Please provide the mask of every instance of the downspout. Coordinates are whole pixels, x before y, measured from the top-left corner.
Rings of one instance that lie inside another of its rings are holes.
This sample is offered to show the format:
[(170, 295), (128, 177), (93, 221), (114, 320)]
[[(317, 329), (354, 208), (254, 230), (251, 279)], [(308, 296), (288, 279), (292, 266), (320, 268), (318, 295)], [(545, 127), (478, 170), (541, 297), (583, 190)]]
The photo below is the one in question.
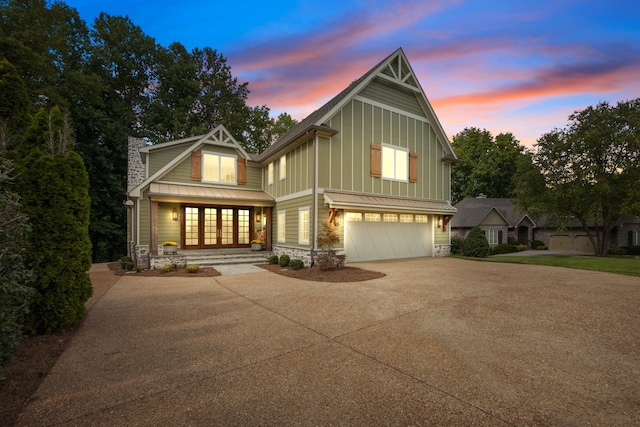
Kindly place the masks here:
[(311, 236), (312, 240), (311, 261), (311, 267), (313, 267), (315, 263), (315, 256), (317, 249), (316, 245), (317, 235), (318, 213), (317, 187), (318, 185), (318, 138), (317, 131), (313, 130), (314, 149), (313, 154), (313, 180), (312, 197), (313, 219), (313, 223)]

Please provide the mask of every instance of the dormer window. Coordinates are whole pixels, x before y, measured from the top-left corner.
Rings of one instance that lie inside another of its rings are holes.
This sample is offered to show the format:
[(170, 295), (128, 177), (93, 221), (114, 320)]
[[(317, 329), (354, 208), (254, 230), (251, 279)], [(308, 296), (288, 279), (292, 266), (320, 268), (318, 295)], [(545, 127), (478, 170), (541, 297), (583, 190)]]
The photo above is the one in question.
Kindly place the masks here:
[(230, 183), (235, 184), (237, 181), (237, 157), (235, 156), (217, 154), (202, 152), (202, 182), (209, 182)]

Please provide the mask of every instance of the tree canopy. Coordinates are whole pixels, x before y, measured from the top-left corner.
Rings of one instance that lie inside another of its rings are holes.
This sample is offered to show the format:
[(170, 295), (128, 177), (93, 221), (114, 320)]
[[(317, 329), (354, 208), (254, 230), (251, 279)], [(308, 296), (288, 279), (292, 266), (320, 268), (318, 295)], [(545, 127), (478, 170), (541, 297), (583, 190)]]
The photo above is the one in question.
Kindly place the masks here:
[[(268, 106), (249, 107), (247, 103), (249, 92), (248, 83), (238, 81), (223, 54), (209, 47), (195, 48), (190, 51), (177, 42), (165, 47), (158, 44), (128, 17), (114, 16), (102, 12), (89, 27), (75, 9), (60, 1), (36, 0), (0, 0), (0, 68), (0, 125), (4, 122), (6, 130), (1, 133), (3, 147), (19, 144), (29, 123), (28, 115), (35, 115), (41, 106), (48, 110), (56, 106), (69, 114), (75, 141), (75, 151), (82, 156), (90, 179), (91, 214), (90, 229), (94, 261), (115, 260), (126, 252), (126, 212), (122, 202), (126, 193), (127, 159), (127, 136), (147, 137), (152, 144), (206, 133), (222, 123), (247, 152), (259, 153), (272, 143), (276, 126), (292, 122), (271, 119)], [(13, 66), (23, 81), (27, 96), (16, 82)], [(8, 81), (10, 91), (3, 85)], [(24, 99), (29, 103), (25, 111)]]
[(610, 232), (625, 215), (640, 215), (640, 122), (640, 98), (611, 105), (606, 101), (569, 115), (569, 124), (563, 129), (556, 129), (545, 134), (539, 139), (531, 156), (533, 163), (520, 163), (520, 178), (516, 192), (520, 206), (530, 212), (545, 215), (550, 223), (562, 229), (576, 221), (586, 232), (593, 244), (597, 256), (605, 256), (609, 245)]
[(524, 148), (511, 133), (501, 133), (494, 138), (489, 131), (472, 127), (463, 130), (452, 138), (452, 145), (460, 161), (452, 167), (452, 203), (456, 203), (467, 197), (475, 197), (482, 193), (488, 197), (503, 198), (509, 198), (514, 196), (515, 184), (513, 180), (516, 173), (516, 166), (524, 154)]

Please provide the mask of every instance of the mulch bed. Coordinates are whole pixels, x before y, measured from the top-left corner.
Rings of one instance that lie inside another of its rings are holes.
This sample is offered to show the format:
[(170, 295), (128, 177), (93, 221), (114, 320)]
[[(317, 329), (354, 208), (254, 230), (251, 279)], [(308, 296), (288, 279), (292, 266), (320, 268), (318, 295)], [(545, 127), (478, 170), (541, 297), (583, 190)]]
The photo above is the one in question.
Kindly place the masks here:
[(326, 282), (357, 282), (375, 279), (386, 276), (382, 273), (353, 267), (345, 266), (335, 269), (321, 270), (318, 266), (296, 270), (278, 265), (266, 264), (260, 264), (258, 266), (275, 273), (303, 280)]

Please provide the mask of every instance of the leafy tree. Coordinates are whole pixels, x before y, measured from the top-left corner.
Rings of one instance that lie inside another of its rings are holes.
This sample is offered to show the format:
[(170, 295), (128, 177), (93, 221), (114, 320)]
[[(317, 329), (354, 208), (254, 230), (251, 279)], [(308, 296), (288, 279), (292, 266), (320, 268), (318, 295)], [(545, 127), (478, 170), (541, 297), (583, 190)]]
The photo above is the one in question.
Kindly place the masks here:
[(463, 253), (465, 256), (476, 257), (487, 257), (490, 252), (490, 247), (486, 237), (483, 231), (476, 225), (469, 233), (466, 237), (463, 244)]
[[(24, 211), (30, 216), (31, 230), (29, 237), (30, 244), (26, 252), (27, 266), (34, 271), (33, 285), (35, 292), (27, 322), (29, 329), (33, 332), (54, 332), (65, 328), (79, 321), (85, 313), (85, 303), (92, 293), (91, 283), (87, 273), (91, 264), (91, 244), (89, 238), (89, 218), (90, 202), (88, 194), (89, 180), (82, 158), (72, 150), (73, 145), (72, 136), (65, 128), (69, 126), (59, 109), (54, 108), (48, 115), (41, 110), (35, 117), (24, 147), (32, 147), (29, 153), (20, 160), (18, 187), (24, 202)], [(41, 129), (45, 129), (41, 138), (34, 138)]]
[(0, 155), (5, 156), (8, 149), (17, 143), (29, 122), (29, 116), (30, 104), (25, 84), (14, 66), (7, 60), (2, 58), (0, 61)]
[(533, 165), (520, 164), (522, 179), (518, 182), (517, 193), (519, 206), (531, 212), (544, 213), (552, 223), (562, 228), (576, 220), (592, 242), (596, 256), (606, 256), (611, 231), (622, 216), (640, 214), (640, 111), (640, 99), (620, 103), (614, 106), (606, 102), (575, 112), (569, 116), (569, 123), (565, 129), (557, 129), (543, 135), (538, 141), (532, 154)]
[(25, 266), (25, 251), (27, 243), (27, 235), (29, 230), (28, 219), (22, 209), (18, 195), (9, 188), (13, 179), (11, 175), (13, 168), (12, 163), (3, 157), (0, 161), (0, 368), (13, 356), (23, 332), (24, 318), (28, 311), (30, 299), (33, 289), (27, 285), (32, 276), (31, 271)]
[(298, 124), (299, 122), (291, 117), (287, 112), (283, 112), (273, 121), (272, 134), (272, 141), (274, 142), (281, 137), (286, 133), (292, 128)]
[(452, 200), (454, 204), (467, 197), (474, 197), (482, 193), (489, 197), (504, 198), (509, 198), (514, 196), (515, 185), (513, 179), (516, 173), (516, 164), (523, 154), (524, 149), (511, 133), (501, 133), (494, 138), (489, 131), (475, 128), (467, 128), (453, 137), (452, 145), (460, 162), (454, 165), (452, 169)]

